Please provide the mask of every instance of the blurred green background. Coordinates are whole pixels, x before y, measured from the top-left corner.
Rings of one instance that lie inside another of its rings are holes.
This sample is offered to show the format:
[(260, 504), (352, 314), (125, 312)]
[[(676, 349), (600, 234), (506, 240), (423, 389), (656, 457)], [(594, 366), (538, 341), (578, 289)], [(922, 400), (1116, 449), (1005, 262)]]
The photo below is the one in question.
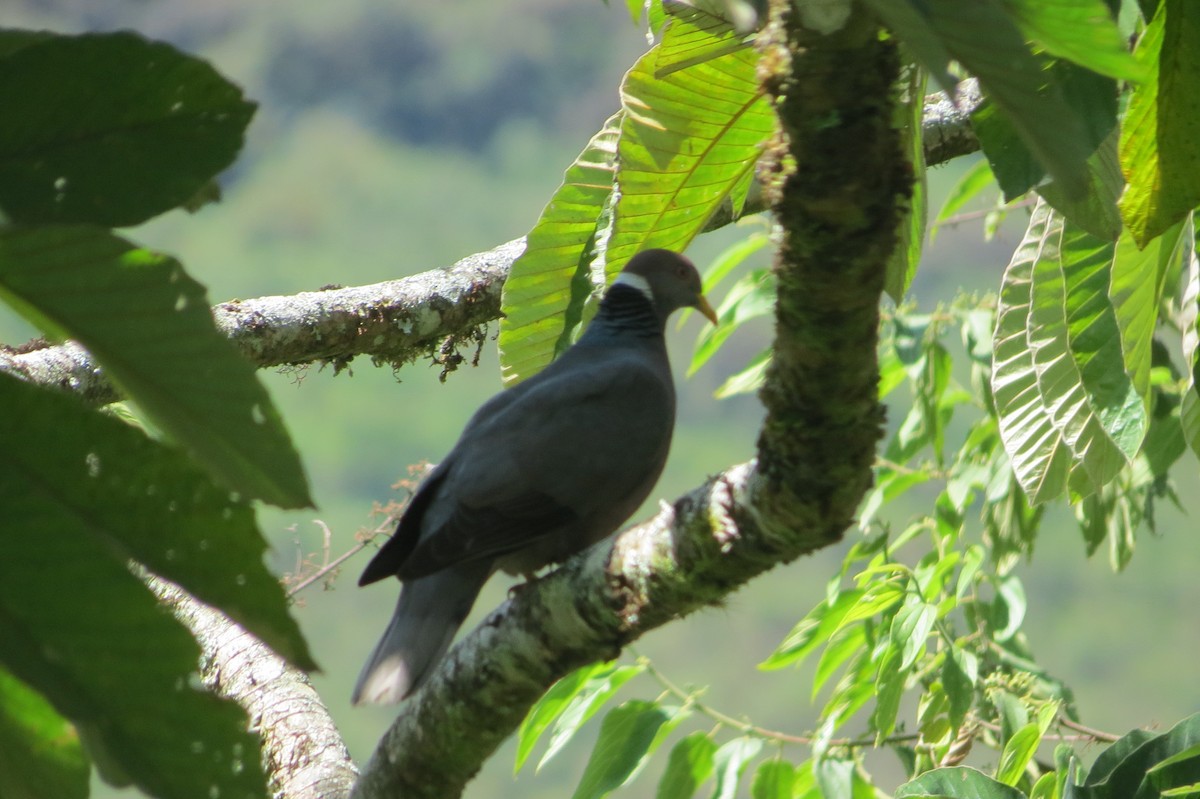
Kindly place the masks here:
[[(175, 212), (128, 233), (135, 240), (178, 256), (216, 301), (380, 281), (425, 271), (521, 235), (531, 227), (568, 164), (618, 104), (618, 80), (648, 44), (620, 3), (580, 0), (435, 3), (190, 0), (6, 0), (0, 25), (61, 31), (133, 29), (208, 58), (260, 104), (241, 160), (222, 177), (224, 200), (193, 215)], [(1160, 536), (1142, 535), (1131, 567), (1113, 576), (1102, 553), (1087, 561), (1074, 521), (1061, 509), (1044, 527), (1035, 562), (1021, 567), (1032, 610), (1025, 629), (1042, 664), (1074, 687), (1086, 723), (1116, 732), (1147, 723), (1165, 726), (1200, 709), (1200, 551), (1187, 516), (1160, 511)], [(419, 362), (394, 375), (363, 360), (341, 375), (318, 369), (263, 375), (300, 449), (320, 508), (312, 513), (261, 512), (260, 524), (274, 545), (272, 566), (281, 574), (296, 571), (298, 560), (321, 556), (321, 521), (331, 529), (334, 557), (353, 546), (355, 532), (371, 523), (371, 505), (387, 501), (409, 465), (443, 456), (472, 410), (500, 386), (493, 342), (489, 341), (478, 368), (462, 368), (441, 384), (438, 367)], [(819, 598), (846, 549), (846, 544), (774, 571), (716, 608), (657, 631), (636, 646), (679, 684), (713, 684), (706, 698), (713, 706), (771, 728), (801, 733), (813, 723), (806, 673), (759, 673), (754, 667)], [(684, 369), (700, 322), (694, 315), (670, 342), (681, 384), (680, 419), (669, 467), (648, 507), (751, 455), (762, 408), (752, 396), (716, 401), (711, 391), (769, 342), (769, 326), (761, 321), (737, 333), (708, 367), (684, 382)], [(347, 700), (359, 667), (387, 621), (397, 594), (394, 584), (355, 588), (366, 553), (350, 562), (328, 591), (317, 585), (303, 592), (295, 612), (324, 670), (315, 680), (357, 760), (366, 759), (395, 711), (351, 708)], [(928, 309), (958, 289), (993, 290), (1023, 228), (1023, 212), (1015, 212), (992, 242), (984, 242), (977, 222), (942, 231), (927, 252), (913, 294)], [(534, 779), (530, 767), (513, 781), (511, 743), (488, 764), (468, 796), (568, 796), (587, 756), (590, 735), (583, 735)], [(746, 231), (729, 229), (701, 237), (689, 252), (700, 266)], [(968, 164), (961, 162), (931, 172), (933, 208)], [(33, 332), (0, 309), (0, 341), (19, 344)], [(508, 583), (496, 578), (480, 600), (475, 619), (502, 600)], [(1185, 503), (1196, 496), (1195, 469), (1177, 476)], [(654, 697), (659, 689), (648, 681), (630, 683), (624, 694)], [(653, 796), (653, 781), (645, 778), (622, 795)], [(98, 797), (128, 795), (99, 785)], [(915, 493), (912, 508), (933, 497)]]

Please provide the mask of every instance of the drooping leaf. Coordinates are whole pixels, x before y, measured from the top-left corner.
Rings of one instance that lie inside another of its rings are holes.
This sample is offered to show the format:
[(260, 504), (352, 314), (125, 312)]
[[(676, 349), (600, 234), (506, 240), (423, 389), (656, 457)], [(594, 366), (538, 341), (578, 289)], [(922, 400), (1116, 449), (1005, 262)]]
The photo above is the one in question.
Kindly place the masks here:
[[(594, 250), (597, 228), (613, 188), (617, 140), (621, 114), (611, 117), (567, 170), (562, 183), (527, 236), (525, 250), (514, 262), (503, 288), (499, 346), (504, 383), (514, 383), (533, 375), (552, 360), (561, 342), (579, 324), (584, 304), (594, 288), (588, 269)], [(568, 319), (568, 309), (574, 309)]]
[(90, 768), (77, 734), (71, 725), (59, 715), (46, 699), (0, 666), (0, 795), (9, 799), (87, 799)]
[(773, 351), (769, 348), (756, 355), (744, 369), (728, 378), (714, 393), (715, 398), (722, 399), (739, 394), (752, 393), (758, 390), (765, 380), (766, 373), (771, 361)]
[(179, 452), (150, 439), (137, 430), (105, 414), (86, 409), (73, 398), (0, 376), (0, 439), (6, 443), (0, 450), (0, 490), (20, 505), (7, 505), (6, 531), (36, 547), (56, 525), (88, 538), (122, 569), (130, 559), (185, 588), (192, 595), (226, 613), (301, 668), (316, 668), (298, 627), (289, 614), (283, 588), (262, 562), (267, 546), (247, 501), (234, 499)]
[(1131, 54), (1104, 0), (1004, 0), (1005, 6), (1027, 37), (1040, 45), (1049, 53), (1069, 60), (1100, 74), (1118, 79), (1137, 82), (1146, 79), (1148, 71)]
[(891, 628), (892, 643), (897, 646), (900, 653), (898, 669), (903, 670), (910, 668), (925, 648), (926, 640), (932, 630), (937, 618), (937, 610), (935, 606), (919, 601), (907, 603), (894, 617)]
[(1030, 723), (1018, 730), (1005, 744), (1001, 754), (996, 776), (998, 781), (1011, 786), (1016, 786), (1041, 742), (1042, 733), (1037, 723)]
[(131, 32), (118, 32), (49, 37), (4, 54), (0, 72), (0, 106), (6, 110), (0, 125), (0, 210), (11, 221), (26, 223), (89, 223), (111, 226), (133, 225), (188, 202), (218, 173), (229, 165), (242, 147), (243, 133), (254, 111), (254, 104), (245, 100), (240, 89), (218, 74), (208, 63)]
[(1087, 165), (1089, 188), (1081, 199), (1073, 199), (1054, 182), (1039, 187), (1038, 193), (1073, 225), (1106, 242), (1116, 241), (1122, 230), (1122, 222), (1117, 203), (1125, 186), (1117, 155), (1118, 132), (1114, 129), (1088, 160)]
[(630, 679), (643, 671), (638, 666), (614, 666), (610, 667), (589, 675), (576, 693), (570, 697), (557, 719), (546, 750), (537, 765), (538, 771), (564, 747), (582, 726)]
[(671, 715), (669, 710), (655, 703), (638, 700), (631, 700), (610, 711), (602, 722), (599, 737), (572, 799), (600, 799), (625, 783), (648, 755), (661, 727), (670, 721)]
[[(619, 144), (618, 199), (612, 236), (609, 241), (604, 265), (611, 279), (637, 251), (654, 247), (683, 251), (714, 211), (754, 166), (762, 144), (774, 131), (775, 117), (756, 80), (757, 51), (741, 49), (658, 76), (661, 52), (670, 52), (679, 39), (694, 43), (700, 17), (674, 17), (664, 32), (662, 44), (642, 57), (627, 74), (621, 89), (624, 116)], [(729, 27), (713, 23), (704, 28), (713, 36)]]
[(874, 687), (876, 694), (876, 705), (871, 717), (871, 729), (875, 731), (877, 743), (891, 734), (894, 729), (907, 673), (900, 665), (901, 654), (896, 642), (892, 641), (880, 660)]
[(914, 63), (908, 63), (903, 68), (898, 84), (899, 94), (894, 113), (897, 128), (901, 131), (901, 141), (913, 175), (912, 194), (907, 208), (898, 226), (898, 239), (888, 263), (884, 290), (897, 304), (902, 301), (915, 276), (923, 248), (927, 218), (927, 185), (922, 128), (924, 106), (923, 101), (926, 91), (926, 72)]
[(304, 470), (280, 417), (253, 368), (215, 328), (204, 287), (191, 278), (175, 259), (140, 249), (103, 229), (83, 226), (48, 226), (0, 231), (0, 298), (10, 303), (31, 322), (51, 336), (76, 339), (86, 347), (116, 385), (143, 410), (148, 418), (191, 452), (198, 462), (234, 491), (288, 508), (312, 505)]
[(758, 666), (763, 670), (773, 670), (800, 663), (819, 646), (827, 642), (840, 627), (845, 616), (859, 603), (865, 592), (859, 588), (839, 593), (834, 600), (824, 602), (809, 612), (792, 630), (772, 655)]
[(762, 739), (743, 736), (729, 741), (720, 747), (714, 755), (714, 763), (716, 778), (716, 785), (711, 799), (732, 799), (736, 797), (741, 776), (752, 759), (758, 754), (762, 747)]
[(1173, 261), (1181, 256), (1180, 245), (1184, 225), (1180, 223), (1152, 241), (1143, 249), (1139, 249), (1130, 231), (1126, 231), (1117, 242), (1112, 265), (1110, 296), (1115, 312), (1126, 369), (1138, 394), (1144, 398), (1149, 398), (1154, 333), (1157, 327), (1160, 302)]
[(1004, 273), (994, 340), (992, 387), (1003, 442), (1010, 458), (1014, 474), (1032, 503), (1039, 504), (1060, 495), (1065, 488), (1072, 456), (1043, 401), (1027, 336), (1032, 302), (1032, 278), (1034, 266), (1039, 258), (1047, 257), (1046, 247), (1055, 246), (1053, 213), (1047, 205), (1040, 203), (1034, 210), (1027, 232)]
[[(1110, 750), (1101, 756), (1082, 786), (1076, 789), (1079, 799), (1114, 799), (1130, 797), (1134, 799), (1149, 799), (1160, 796), (1164, 790), (1187, 785), (1200, 780), (1200, 758), (1195, 749), (1200, 742), (1200, 714), (1189, 717), (1178, 723), (1167, 732), (1147, 737), (1146, 733), (1137, 731), (1116, 742)], [(1179, 763), (1183, 768), (1166, 768)], [(1183, 764), (1179, 759), (1183, 755)]]
[(1134, 90), (1121, 131), (1120, 162), (1129, 186), (1120, 200), (1121, 215), (1141, 248), (1176, 224), (1200, 203), (1200, 143), (1191, 121), (1200, 116), (1200, 20), (1188, 0), (1163, 0), (1139, 41), (1136, 52), (1139, 61), (1149, 67), (1150, 78)]
[(714, 756), (717, 750), (717, 746), (709, 735), (702, 731), (696, 731), (682, 738), (671, 750), (666, 767), (657, 788), (656, 799), (689, 799), (694, 796), (699, 786), (712, 776), (714, 769)]
[(899, 787), (895, 794), (895, 799), (907, 799), (919, 797), (936, 797), (950, 799), (1027, 799), (1021, 791), (997, 781), (972, 768), (964, 767), (934, 769), (925, 773)]
[[(159, 482), (126, 481), (116, 470), (124, 465), (104, 440), (58, 411), (56, 401), (72, 400), (20, 385), (18, 391), (35, 393), (44, 409), (5, 397), (0, 406), (19, 409), (22, 424), (37, 425), (40, 416), (59, 421), (53, 433), (31, 444), (8, 429), (0, 436), (21, 452), (22, 464), (14, 464), (8, 445), (0, 495), (7, 521), (1, 534), (6, 555), (0, 562), (0, 661), (74, 723), (105, 778), (131, 781), (146, 792), (167, 799), (194, 797), (198, 786), (226, 797), (263, 796), (264, 787), (256, 738), (248, 732), (246, 715), (238, 706), (197, 687), (200, 649), (187, 631), (164, 611), (145, 585), (130, 572), (125, 558), (108, 535), (111, 525), (99, 526), (86, 505), (69, 503), (54, 491), (96, 493), (101, 488), (112, 488), (105, 512), (114, 517), (122, 505), (128, 522), (143, 518), (142, 509), (159, 504), (167, 516), (181, 516), (193, 509), (190, 493), (173, 511), (166, 508), (168, 501), (144, 491)], [(73, 469), (55, 469), (56, 487), (45, 479), (10, 479), (32, 459), (47, 461), (58, 456), (45, 452), (71, 442), (73, 432), (87, 433), (101, 452), (99, 462), (71, 457)], [(76, 413), (121, 429), (122, 423), (79, 409)], [(3, 377), (0, 384), (8, 392), (17, 381)]]
[(1052, 213), (1046, 236), (1058, 238), (1034, 264), (1028, 338), (1042, 400), (1055, 426), (1072, 453), (1071, 473), (1080, 475), (1073, 487), (1087, 486), (1089, 494), (1101, 488), (1134, 458), (1147, 428), (1146, 408), (1135, 386), (1125, 374), (1116, 315), (1108, 294), (1116, 246), (1068, 226), (1060, 216)]
[(567, 708), (570, 702), (584, 690), (592, 680), (598, 677), (602, 679), (613, 674), (617, 667), (611, 663), (599, 662), (578, 669), (555, 683), (530, 710), (518, 729), (518, 747), (514, 763), (514, 774), (519, 771), (528, 758), (541, 735), (556, 721)]
[(715, 326), (704, 326), (699, 333), (688, 372), (689, 377), (702, 367), (720, 348), (730, 335), (749, 320), (769, 315), (775, 310), (775, 282), (773, 274), (769, 270), (759, 269), (746, 274), (731, 287), (717, 308), (718, 322)]
[(756, 771), (751, 784), (751, 799), (793, 799), (796, 780), (796, 769), (791, 763), (779, 759), (763, 760)]
[(967, 712), (973, 704), (975, 684), (978, 678), (978, 658), (971, 652), (956, 645), (947, 652), (941, 673), (943, 685), (948, 702), (948, 716), (952, 727), (956, 730), (961, 727)]

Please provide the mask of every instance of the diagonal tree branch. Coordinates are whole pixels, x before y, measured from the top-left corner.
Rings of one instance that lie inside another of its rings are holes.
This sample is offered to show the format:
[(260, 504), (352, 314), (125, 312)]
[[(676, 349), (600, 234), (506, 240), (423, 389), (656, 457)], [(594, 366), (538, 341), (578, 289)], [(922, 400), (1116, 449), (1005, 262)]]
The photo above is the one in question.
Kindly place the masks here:
[(770, 20), (763, 34), (766, 90), (774, 97), (786, 139), (776, 149), (772, 163), (800, 163), (806, 168), (787, 175), (781, 166), (769, 195), (784, 232), (776, 267), (779, 291), (774, 359), (762, 395), (768, 414), (759, 440), (757, 461), (730, 469), (644, 523), (574, 559), (501, 607), (455, 648), (433, 679), (407, 702), (364, 770), (353, 797), (455, 797), (550, 684), (581, 665), (615, 656), (625, 644), (655, 627), (717, 601), (761, 572), (838, 540), (871, 481), (871, 462), (883, 419), (877, 396), (876, 334), (885, 269), (910, 183), (897, 132), (891, 129), (891, 89), (899, 69), (894, 45), (881, 41), (873, 19), (854, 14), (842, 30), (826, 37), (806, 30), (791, 16), (792, 0), (772, 0)]
[[(431, 270), (406, 278), (369, 285), (225, 302), (212, 307), (216, 322), (245, 356), (260, 368), (325, 361), (339, 367), (360, 354), (397, 365), (425, 357), (444, 360), (459, 344), (474, 341), (477, 329), (500, 316), (500, 293), (512, 263), (524, 249), (523, 237), (465, 258), (447, 268)], [(19, 348), (0, 347), (0, 368), (33, 382), (72, 391), (91, 403), (104, 404), (121, 398), (85, 349), (72, 342), (56, 346), (32, 343)], [(926, 99), (924, 128), (927, 162), (933, 165), (979, 149), (970, 124), (970, 114), (982, 101), (974, 80), (964, 82), (954, 103), (939, 93)], [(731, 209), (719, 210), (709, 222), (708, 230), (733, 222)], [(766, 210), (762, 193), (752, 192), (744, 213)]]

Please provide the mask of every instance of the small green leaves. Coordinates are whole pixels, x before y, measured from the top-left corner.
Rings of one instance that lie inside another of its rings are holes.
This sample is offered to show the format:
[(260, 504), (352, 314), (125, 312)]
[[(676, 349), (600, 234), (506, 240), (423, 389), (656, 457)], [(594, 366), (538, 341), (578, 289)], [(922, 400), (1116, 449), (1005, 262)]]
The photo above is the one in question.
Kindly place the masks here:
[(183, 54), (171, 46), (127, 32), (113, 33), (41, 37), (0, 55), (0, 106), (6, 110), (0, 125), (0, 211), (8, 220), (27, 224), (90, 223), (111, 226), (133, 225), (188, 202), (219, 172), (229, 165), (241, 148), (244, 132), (255, 106), (204, 61)]
[(694, 796), (699, 787), (713, 775), (717, 745), (708, 734), (702, 731), (696, 731), (679, 740), (672, 749), (668, 758), (666, 768), (661, 778), (655, 795), (656, 799), (689, 799)]

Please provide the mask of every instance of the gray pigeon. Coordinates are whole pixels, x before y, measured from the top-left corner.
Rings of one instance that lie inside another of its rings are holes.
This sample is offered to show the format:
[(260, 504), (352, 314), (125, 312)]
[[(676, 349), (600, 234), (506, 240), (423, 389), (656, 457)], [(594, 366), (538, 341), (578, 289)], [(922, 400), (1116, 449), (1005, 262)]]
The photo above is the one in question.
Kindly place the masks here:
[(667, 250), (645, 250), (632, 258), (607, 291), (591, 324), (575, 345), (537, 375), (490, 399), (471, 418), (454, 448), (424, 480), (389, 539), (369, 563), (359, 581), (360, 587), (394, 575), (404, 582), (394, 616), (359, 677), (353, 696), (354, 703), (398, 703), (426, 681), (448, 648), (486, 580), (497, 570), (526, 575), (572, 555), (613, 533), (646, 499), (664, 467), (673, 431), (676, 401), (663, 333), (667, 318), (678, 308), (693, 306), (715, 323), (717, 316), (702, 294), (700, 277), (689, 259)]

